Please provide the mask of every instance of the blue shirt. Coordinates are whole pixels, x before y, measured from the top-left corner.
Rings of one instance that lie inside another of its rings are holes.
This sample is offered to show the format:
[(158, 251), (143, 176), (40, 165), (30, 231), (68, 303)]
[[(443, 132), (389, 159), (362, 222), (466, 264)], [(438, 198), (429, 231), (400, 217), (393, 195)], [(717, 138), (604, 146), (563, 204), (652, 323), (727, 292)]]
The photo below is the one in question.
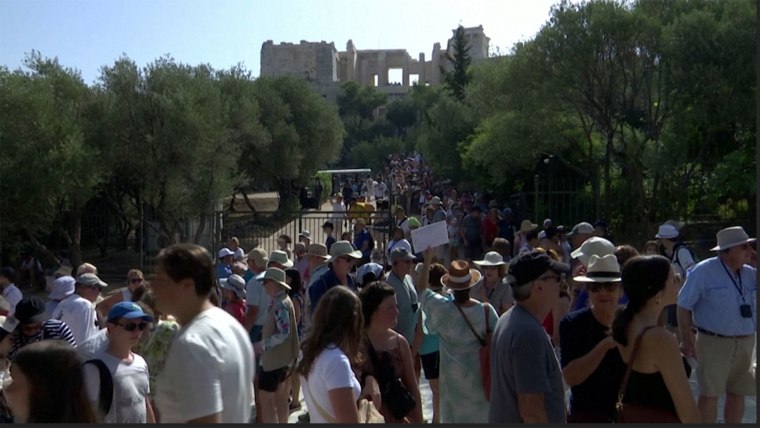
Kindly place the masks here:
[(325, 245), (327, 248), (328, 252), (330, 251), (332, 244), (333, 244), (337, 241), (336, 240), (332, 235), (328, 236), (326, 240)]
[[(311, 307), (312, 312), (315, 311), (320, 298), (331, 288), (337, 285), (343, 285), (334, 272), (330, 263), (330, 268), (317, 280), (309, 287), (310, 309)], [(355, 292), (357, 291), (354, 279), (349, 274), (347, 284), (348, 288)]]
[[(361, 250), (364, 243), (368, 242), (372, 239), (368, 230), (365, 228), (355, 236), (354, 240), (354, 244), (355, 248)], [(363, 258), (370, 258), (372, 253), (372, 247), (370, 244), (366, 251), (362, 251)]]
[(217, 265), (216, 270), (216, 278), (219, 279), (227, 279), (232, 273), (232, 271), (231, 266), (229, 266), (223, 263), (219, 262)]
[[(714, 333), (729, 336), (754, 334), (756, 323), (756, 296), (757, 286), (756, 269), (748, 265), (742, 266), (739, 278), (735, 272), (731, 272), (728, 266), (724, 269), (722, 261), (717, 256), (705, 260), (696, 265), (687, 277), (685, 282), (678, 295), (678, 306), (691, 311), (695, 326)], [(742, 318), (739, 306), (744, 304), (750, 305), (752, 312), (752, 318)], [(741, 286), (742, 294), (738, 290), (737, 286)]]

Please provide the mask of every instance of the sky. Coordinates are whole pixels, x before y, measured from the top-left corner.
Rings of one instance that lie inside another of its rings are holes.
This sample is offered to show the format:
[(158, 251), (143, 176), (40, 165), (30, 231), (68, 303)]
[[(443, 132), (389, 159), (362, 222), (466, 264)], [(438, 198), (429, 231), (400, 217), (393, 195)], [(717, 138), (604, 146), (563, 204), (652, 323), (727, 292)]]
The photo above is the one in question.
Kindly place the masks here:
[(227, 69), (241, 62), (255, 76), (259, 75), (261, 46), (265, 41), (298, 43), (302, 40), (334, 42), (337, 50), (344, 51), (349, 38), (358, 49), (406, 49), (413, 59), (422, 51), (429, 60), (434, 43), (439, 42), (443, 48), (457, 26), (472, 27), (482, 25), (492, 51), (497, 47), (502, 54), (507, 53), (515, 43), (531, 39), (548, 20), (550, 9), (558, 0), (238, 0), (0, 0), (0, 64), (14, 70), (22, 66), (25, 55), (33, 50), (39, 51), (43, 57), (56, 57), (63, 66), (79, 70), (86, 83), (91, 84), (97, 81), (102, 65), (110, 65), (124, 54), (141, 67), (166, 54), (183, 63), (193, 64), (208, 63), (216, 69)]

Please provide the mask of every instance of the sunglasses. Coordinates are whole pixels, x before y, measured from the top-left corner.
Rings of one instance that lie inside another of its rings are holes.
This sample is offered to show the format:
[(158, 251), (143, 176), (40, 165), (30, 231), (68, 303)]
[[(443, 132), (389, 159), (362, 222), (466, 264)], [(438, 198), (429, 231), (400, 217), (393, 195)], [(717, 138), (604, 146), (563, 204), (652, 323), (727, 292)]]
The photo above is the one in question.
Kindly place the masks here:
[(592, 282), (587, 285), (588, 290), (591, 292), (597, 292), (603, 289), (608, 292), (613, 292), (617, 290), (619, 285), (617, 282), (601, 283), (594, 283)]
[(144, 279), (142, 278), (133, 278), (128, 281), (131, 283), (140, 283), (144, 281)]
[(138, 323), (132, 322), (131, 322), (124, 324), (118, 323), (116, 324), (122, 327), (127, 331), (130, 332), (134, 332), (135, 330), (144, 331), (150, 324), (151, 323), (143, 322)]

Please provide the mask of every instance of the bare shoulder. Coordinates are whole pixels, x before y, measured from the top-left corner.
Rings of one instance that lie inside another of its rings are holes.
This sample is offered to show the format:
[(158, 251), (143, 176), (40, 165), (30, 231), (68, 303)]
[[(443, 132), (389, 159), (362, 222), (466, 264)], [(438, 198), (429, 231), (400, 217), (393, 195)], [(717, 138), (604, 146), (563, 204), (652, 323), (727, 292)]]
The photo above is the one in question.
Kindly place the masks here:
[(678, 341), (674, 333), (670, 332), (666, 327), (654, 327), (647, 332), (642, 339), (642, 352), (647, 352), (647, 349), (652, 355), (659, 356), (666, 355), (669, 351), (678, 350), (679, 346)]

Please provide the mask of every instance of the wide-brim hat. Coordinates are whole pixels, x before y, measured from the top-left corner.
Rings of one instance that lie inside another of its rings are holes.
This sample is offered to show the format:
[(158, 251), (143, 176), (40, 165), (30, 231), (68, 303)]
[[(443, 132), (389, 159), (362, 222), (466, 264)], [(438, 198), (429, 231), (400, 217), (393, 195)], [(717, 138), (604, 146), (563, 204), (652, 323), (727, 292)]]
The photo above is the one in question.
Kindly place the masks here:
[(335, 258), (345, 256), (350, 257), (356, 259), (362, 259), (362, 252), (358, 250), (355, 250), (351, 243), (348, 241), (343, 240), (341, 241), (337, 241), (333, 243), (330, 249), (330, 254), (331, 258)]
[(306, 256), (320, 257), (326, 260), (330, 258), (326, 245), (319, 243), (311, 243), (307, 248)]
[(609, 254), (602, 256), (592, 255), (590, 258), (586, 274), (574, 277), (573, 280), (581, 282), (597, 282), (602, 283), (613, 282), (617, 282), (621, 281), (620, 267), (618, 263), (617, 258), (614, 254)]
[(529, 220), (528, 221), (527, 219), (522, 221), (520, 227), (519, 232), (525, 233), (530, 231), (538, 227), (538, 225), (533, 223)]
[(483, 260), (472, 261), (474, 264), (480, 266), (485, 267), (489, 267), (506, 265), (506, 261), (505, 263), (500, 253), (493, 251), (489, 251), (491, 252), (486, 253)]
[(731, 227), (720, 230), (717, 234), (717, 245), (709, 251), (720, 251), (724, 250), (747, 243), (755, 242), (757, 238), (750, 238), (743, 228), (739, 226)]
[(291, 288), (286, 281), (286, 273), (281, 269), (272, 267), (266, 270), (264, 275), (263, 280), (270, 280), (276, 283), (281, 286), (287, 290), (290, 290)]
[(242, 298), (246, 298), (245, 281), (241, 276), (235, 274), (231, 274), (228, 278), (219, 280), (222, 288), (234, 292), (238, 297)]
[(477, 269), (471, 268), (469, 262), (462, 260), (454, 260), (451, 263), (447, 273), (441, 277), (441, 284), (454, 291), (468, 289), (472, 287), (481, 280), (482, 274)]
[(305, 230), (301, 232), (299, 232), (301, 233), (297, 236), (305, 238), (309, 240), (311, 240), (311, 238), (310, 231), (306, 230)]
[(614, 254), (615, 247), (609, 240), (599, 237), (591, 237), (586, 240), (583, 243), (580, 247), (571, 253), (571, 257), (579, 260), (584, 266), (588, 266), (588, 263), (592, 255), (603, 256), (609, 254)]
[(678, 229), (674, 225), (665, 223), (667, 224), (659, 225), (658, 232), (655, 236), (655, 238), (662, 239), (670, 239), (678, 237), (679, 233)]
[(293, 262), (289, 259), (286, 252), (281, 250), (273, 250), (269, 257), (269, 263), (278, 263), (284, 267), (289, 268), (293, 266)]

